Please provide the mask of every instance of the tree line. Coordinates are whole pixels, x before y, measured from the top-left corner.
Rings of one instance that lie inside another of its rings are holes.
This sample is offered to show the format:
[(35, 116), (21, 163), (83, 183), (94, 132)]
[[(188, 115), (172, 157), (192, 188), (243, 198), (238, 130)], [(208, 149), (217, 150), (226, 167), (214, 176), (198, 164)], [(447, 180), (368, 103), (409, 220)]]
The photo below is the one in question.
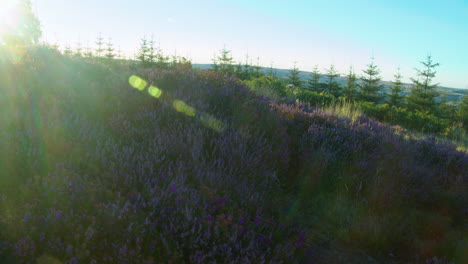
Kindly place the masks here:
[[(386, 122), (402, 125), (409, 128), (425, 132), (433, 132), (449, 134), (455, 131), (459, 132), (461, 127), (468, 129), (468, 94), (459, 102), (448, 102), (443, 95), (437, 91), (438, 84), (434, 82), (439, 64), (429, 55), (420, 63), (421, 67), (417, 69), (414, 77), (410, 78), (412, 84), (406, 85), (401, 81), (403, 77), (398, 67), (391, 83), (390, 90), (386, 92), (380, 75), (381, 71), (373, 58), (359, 76), (352, 66), (344, 77), (346, 81), (343, 85), (337, 79), (342, 75), (336, 70), (335, 65), (331, 65), (321, 73), (316, 64), (306, 80), (301, 77), (301, 70), (295, 65), (289, 70), (286, 78), (279, 78), (271, 66), (267, 71), (258, 65), (249, 64), (247, 58), (245, 63), (235, 62), (229, 50), (223, 48), (213, 59), (212, 70), (225, 74), (234, 75), (257, 90), (261, 86), (268, 86), (281, 96), (289, 95), (297, 98), (302, 102), (314, 104), (345, 102), (358, 108), (368, 115)], [(294, 92), (288, 92), (293, 86)]]
[[(447, 133), (462, 126), (468, 130), (468, 94), (457, 104), (450, 103), (439, 94), (436, 88), (438, 84), (434, 81), (439, 63), (433, 61), (430, 55), (421, 63), (421, 68), (416, 69), (416, 74), (411, 80), (411, 84), (407, 94), (402, 93), (407, 89), (402, 81), (402, 76), (398, 68), (388, 94), (384, 93), (380, 75), (381, 71), (372, 59), (359, 77), (351, 66), (346, 76), (346, 83), (343, 85), (338, 82), (340, 75), (332, 64), (322, 74), (316, 65), (307, 80), (303, 80), (300, 76), (300, 71), (295, 64), (290, 70), (286, 79), (282, 79), (277, 76), (272, 66), (266, 71), (259, 65), (259, 57), (255, 66), (247, 55), (245, 61), (235, 63), (230, 51), (224, 47), (213, 59), (212, 70), (224, 74), (234, 75), (250, 86), (266, 86), (274, 91), (268, 95), (287, 96), (292, 96), (304, 102), (314, 104), (339, 101), (355, 105), (366, 114), (383, 121), (402, 125), (422, 131), (429, 132)], [(20, 18), (18, 23), (0, 38), (0, 45), (12, 47), (38, 45), (42, 33), (39, 21), (32, 11), (30, 0), (20, 0), (16, 8)], [(149, 39), (142, 37), (140, 46), (132, 61), (136, 61), (141, 67), (168, 68), (180, 65), (191, 68), (191, 61), (185, 58), (174, 55), (166, 56), (155, 42), (153, 36)], [(63, 54), (70, 57), (89, 58), (113, 63), (118, 59), (126, 59), (119, 47), (117, 50), (110, 37), (105, 40), (100, 34), (95, 41), (95, 50), (89, 47), (83, 48), (79, 42), (73, 50), (68, 44), (63, 50)], [(53, 48), (60, 49), (56, 43)], [(292, 94), (289, 90), (295, 90)]]

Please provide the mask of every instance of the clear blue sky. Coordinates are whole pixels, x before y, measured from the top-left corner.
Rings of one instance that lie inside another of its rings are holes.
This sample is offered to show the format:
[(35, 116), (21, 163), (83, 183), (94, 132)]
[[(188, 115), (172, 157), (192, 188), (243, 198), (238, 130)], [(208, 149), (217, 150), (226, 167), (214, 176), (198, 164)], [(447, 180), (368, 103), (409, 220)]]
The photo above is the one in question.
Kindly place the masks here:
[(36, 12), (42, 23), (45, 41), (74, 46), (79, 41), (83, 46), (92, 45), (100, 32), (106, 37), (110, 37), (128, 54), (135, 52), (142, 37), (154, 34), (165, 53), (190, 57), (194, 63), (210, 63), (214, 53), (226, 46), (236, 59), (243, 61), (246, 54), (253, 58), (260, 57), (260, 64), (266, 66), (272, 64), (278, 68), (291, 68), (296, 60), (299, 69), (310, 71), (316, 63), (322, 71), (333, 63), (341, 73), (346, 73), (351, 64), (359, 74), (373, 55), (385, 80), (391, 80), (398, 66), (407, 81), (415, 74), (414, 68), (430, 53), (440, 65), (436, 81), (445, 86), (468, 89), (468, 0), (348, 0), (291, 0), (287, 1), (263, 0), (236, 0), (230, 1), (208, 0), (187, 1), (175, 0), (85, 0), (75, 1), (53, 0), (32, 0)]

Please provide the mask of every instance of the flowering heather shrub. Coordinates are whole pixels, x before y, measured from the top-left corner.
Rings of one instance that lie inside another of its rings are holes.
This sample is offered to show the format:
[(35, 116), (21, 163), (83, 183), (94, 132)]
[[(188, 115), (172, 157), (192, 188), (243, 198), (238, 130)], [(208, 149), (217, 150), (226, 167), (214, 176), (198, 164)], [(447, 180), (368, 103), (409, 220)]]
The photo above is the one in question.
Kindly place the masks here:
[[(431, 138), (423, 140), (405, 139), (388, 126), (363, 116), (351, 120), (285, 99), (282, 104), (257, 96), (235, 78), (208, 71), (192, 71), (186, 67), (164, 70), (131, 72), (123, 66), (118, 68), (44, 55), (39, 63), (27, 63), (0, 68), (0, 104), (0, 198), (0, 262), (27, 263), (59, 261), (67, 263), (297, 263), (310, 248), (310, 238), (303, 231), (330, 225), (336, 239), (376, 254), (392, 252), (400, 258), (445, 256), (455, 260), (461, 250), (465, 231), (468, 155), (455, 150), (454, 146), (438, 144)], [(139, 76), (162, 91), (158, 99), (127, 84), (130, 75)], [(193, 109), (193, 116), (176, 111), (173, 101), (179, 100)], [(200, 120), (204, 114), (223, 124), (224, 129), (215, 129)], [(304, 212), (300, 222), (287, 212), (291, 204)]]
[[(405, 140), (403, 136), (396, 134), (391, 127), (363, 116), (354, 121), (327, 113), (319, 109), (309, 109), (305, 106), (295, 105), (274, 105), (278, 112), (289, 124), (288, 135), (295, 135), (296, 173), (288, 178), (296, 193), (310, 192), (308, 199), (312, 199), (322, 194), (347, 197), (355, 200), (357, 205), (364, 201), (365, 207), (360, 209), (363, 213), (348, 222), (348, 233), (346, 237), (354, 243), (375, 251), (387, 250), (402, 255), (415, 253), (426, 254), (454, 254), (455, 246), (447, 246), (450, 240), (463, 240), (454, 230), (464, 230), (463, 220), (466, 216), (466, 202), (468, 198), (466, 184), (468, 173), (468, 154), (456, 150), (456, 146), (436, 143), (435, 139), (430, 137), (423, 140)], [(429, 239), (435, 241), (431, 250), (419, 245), (419, 240), (425, 241)], [(366, 235), (366, 228), (362, 229), (361, 224), (374, 228), (374, 234), (370, 233)], [(439, 234), (435, 236), (430, 227), (439, 224)], [(354, 212), (347, 212), (343, 217), (349, 218)], [(384, 229), (375, 235), (375, 228)], [(323, 205), (325, 211), (328, 205)]]
[[(16, 69), (31, 77), (1, 84), (15, 88), (2, 90), (9, 99), (10, 104), (2, 104), (3, 110), (12, 114), (1, 118), (6, 125), (0, 135), (2, 154), (0, 189), (4, 195), (0, 201), (0, 260), (18, 263), (34, 263), (38, 260), (57, 259), (64, 263), (211, 263), (215, 262), (238, 263), (285, 263), (296, 262), (298, 258), (297, 250), (304, 246), (305, 234), (292, 227), (282, 225), (270, 217), (265, 210), (267, 197), (274, 188), (274, 174), (277, 169), (286, 169), (288, 157), (279, 121), (266, 102), (257, 104), (253, 94), (234, 80), (204, 72), (195, 73), (187, 69), (138, 73), (171, 95), (157, 100), (128, 86), (128, 74), (122, 77), (98, 65), (88, 65), (79, 61), (59, 61), (61, 68), (52, 73), (48, 68), (23, 66)], [(174, 99), (184, 100), (198, 111), (209, 113), (228, 125), (222, 133), (204, 126), (194, 118), (177, 113), (167, 101)], [(46, 74), (48, 79), (41, 79), (42, 74)]]

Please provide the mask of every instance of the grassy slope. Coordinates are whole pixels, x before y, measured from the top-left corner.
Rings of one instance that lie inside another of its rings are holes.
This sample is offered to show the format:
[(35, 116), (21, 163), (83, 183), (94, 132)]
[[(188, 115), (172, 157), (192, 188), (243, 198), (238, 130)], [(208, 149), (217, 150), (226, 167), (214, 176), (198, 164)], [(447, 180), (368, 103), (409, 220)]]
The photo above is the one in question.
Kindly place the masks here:
[[(61, 261), (136, 262), (145, 263), (231, 261), (235, 263), (287, 261), (347, 262), (415, 260), (417, 255), (421, 261), (434, 257), (460, 262), (466, 260), (466, 215), (468, 156), (449, 145), (438, 144), (432, 139), (406, 140), (389, 127), (360, 115), (354, 121), (304, 106), (278, 104), (259, 98), (234, 79), (228, 79), (210, 72), (180, 68), (168, 71), (149, 71), (115, 65), (111, 67), (67, 59), (46, 50), (35, 50), (18, 65), (1, 64), (1, 89), (0, 180), (0, 260), (33, 262), (38, 259), (54, 258)], [(158, 99), (132, 88), (127, 81), (133, 73), (159, 87), (164, 93)], [(196, 114), (187, 107), (177, 108), (176, 99), (184, 102), (195, 110)]]

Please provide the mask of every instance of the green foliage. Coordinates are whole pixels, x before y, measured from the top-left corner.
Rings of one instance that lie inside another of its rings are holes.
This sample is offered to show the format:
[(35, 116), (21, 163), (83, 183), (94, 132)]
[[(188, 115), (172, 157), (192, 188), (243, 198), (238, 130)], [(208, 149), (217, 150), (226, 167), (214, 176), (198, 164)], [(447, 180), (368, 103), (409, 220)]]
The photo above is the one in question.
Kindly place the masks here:
[(428, 55), (426, 61), (420, 62), (423, 66), (423, 70), (416, 69), (417, 73), (417, 78), (411, 78), (413, 85), (410, 93), (407, 98), (407, 107), (411, 110), (427, 111), (433, 113), (437, 107), (436, 98), (438, 94), (435, 90), (438, 84), (432, 84), (432, 81), (436, 73), (435, 69), (440, 63), (434, 63), (430, 55)]
[(275, 69), (274, 71), (273, 64), (272, 62), (268, 70), (267, 75), (274, 77), (277, 77), (277, 74)]
[(351, 66), (348, 74), (347, 77), (347, 83), (344, 89), (343, 90), (343, 96), (347, 102), (352, 102), (355, 100), (357, 93), (357, 88), (358, 86), (357, 81), (357, 77), (352, 67)]
[(300, 90), (296, 97), (301, 103), (309, 103), (313, 106), (323, 106), (330, 105), (336, 101), (336, 99), (333, 95), (320, 93), (320, 94), (316, 92), (312, 91), (304, 90)]
[[(299, 229), (314, 232), (311, 240), (306, 240), (307, 249), (315, 249), (316, 233), (337, 244), (351, 244), (371, 255), (395, 254), (394, 262), (427, 252), (436, 256), (453, 256), (457, 243), (463, 243), (463, 205), (466, 189), (459, 181), (466, 173), (466, 156), (450, 146), (405, 138), (395, 134), (391, 128), (357, 113), (356, 104), (369, 115), (386, 122), (399, 122), (406, 127), (428, 132), (441, 131), (456, 139), (465, 135), (460, 126), (446, 126), (446, 120), (425, 112), (413, 112), (403, 108), (366, 102), (355, 104), (336, 99), (333, 95), (298, 89), (297, 99), (332, 111), (295, 104), (278, 104), (254, 95), (235, 78), (226, 78), (211, 71), (193, 71), (178, 67), (187, 60), (174, 56), (168, 70), (137, 68), (136, 73), (164, 91), (159, 100), (130, 88), (125, 77), (135, 72), (125, 67), (118, 71), (112, 70), (114, 66), (86, 60), (65, 58), (54, 50), (36, 52), (20, 65), (9, 65), (0, 71), (2, 86), (16, 89), (1, 89), (0, 106), (8, 114), (1, 116), (4, 133), (0, 133), (4, 162), (0, 162), (4, 178), (30, 177), (26, 184), (12, 184), (0, 199), (3, 209), (0, 238), (10, 243), (11, 252), (26, 263), (34, 263), (43, 252), (49, 252), (64, 262), (74, 261), (67, 251), (70, 244), (91, 252), (79, 256), (78, 262), (120, 262), (145, 262), (177, 255), (176, 263), (185, 262), (183, 256), (211, 251), (213, 242), (225, 245), (239, 241), (235, 250), (257, 243), (259, 256), (278, 251), (279, 240), (292, 245), (291, 235), (277, 235), (281, 227), (269, 227), (250, 217), (271, 215), (274, 223), (291, 223)], [(284, 84), (280, 79), (264, 76), (243, 82), (257, 94), (279, 98), (285, 95)], [(210, 112), (229, 126), (221, 135), (204, 126), (197, 114)], [(182, 116), (170, 106), (179, 97), (198, 110), (196, 116)], [(291, 257), (282, 262), (294, 262), (297, 253), (288, 247)], [(466, 97), (458, 110), (468, 110)], [(270, 234), (273, 239), (257, 241), (259, 237)], [(222, 254), (217, 259), (204, 262), (225, 262)], [(79, 229), (85, 236), (68, 235)], [(36, 246), (37, 250), (27, 251), (24, 245)], [(106, 206), (114, 206), (118, 211), (104, 210)], [(344, 118), (352, 113), (356, 118)], [(118, 247), (107, 247), (114, 242)], [(329, 261), (325, 263), (349, 263)]]
[(66, 45), (64, 49), (63, 55), (64, 54), (66, 56), (71, 57), (73, 55), (73, 51), (70, 46), (71, 45)]
[(233, 75), (234, 73), (234, 61), (232, 57), (231, 52), (232, 51), (228, 50), (224, 47), (221, 51), (220, 49), (220, 55), (215, 55), (215, 57), (213, 60), (213, 70), (220, 72), (224, 74), (228, 74)]
[(308, 81), (308, 87), (306, 87), (312, 91), (317, 92), (319, 93), (323, 91), (322, 88), (323, 88), (320, 84), (320, 73), (317, 65), (315, 65), (313, 70), (310, 75), (310, 79)]
[(93, 53), (91, 49), (88, 47), (90, 46), (86, 47), (84, 54), (84, 57), (87, 58), (91, 58), (93, 57)]
[(403, 84), (401, 80), (402, 79), (402, 75), (400, 74), (400, 70), (398, 67), (398, 72), (394, 75), (395, 79), (391, 88), (391, 92), (386, 101), (390, 106), (395, 106), (397, 107), (402, 105), (403, 100), (404, 96), (400, 93), (403, 91)]
[(359, 109), (367, 116), (375, 118), (380, 121), (402, 126), (408, 129), (412, 129), (420, 132), (429, 133), (443, 133), (451, 124), (450, 120), (440, 118), (427, 112), (417, 111), (413, 111), (400, 107), (390, 106), (387, 104), (376, 104), (372, 102), (360, 102), (358, 105)]
[(106, 42), (106, 47), (105, 52), (106, 50), (105, 57), (109, 60), (115, 59), (114, 58), (115, 56), (113, 44), (111, 40), (111, 38), (109, 38), (107, 44)]
[(156, 55), (156, 62), (154, 66), (157, 68), (165, 69), (169, 68), (170, 64), (169, 57), (165, 55), (159, 50), (158, 49), (158, 53)]
[(275, 100), (277, 100), (285, 96), (286, 96), (285, 83), (278, 78), (271, 76), (263, 76), (254, 79), (245, 81), (245, 84), (253, 91), (257, 94), (261, 96)]
[(367, 69), (363, 70), (364, 74), (361, 78), (362, 83), (359, 96), (362, 101), (368, 102), (372, 102), (376, 103), (380, 102), (382, 98), (380, 94), (382, 87), (380, 83), (381, 79), (379, 75), (380, 71), (377, 65), (374, 64), (374, 59), (373, 57), (371, 63), (367, 65)]
[(155, 48), (155, 43), (153, 35), (150, 41), (149, 40), (149, 45), (147, 48), (147, 52), (146, 56), (147, 62), (148, 65), (152, 65), (154, 64), (156, 59), (157, 59), (157, 56)]
[(253, 77), (256, 78), (257, 78), (263, 75), (262, 71), (261, 73), (260, 59), (261, 58), (257, 57), (257, 61), (256, 65), (253, 66)]
[(455, 104), (447, 101), (446, 95), (443, 95), (441, 100), (437, 103), (437, 106), (433, 114), (439, 118), (453, 120), (453, 121), (457, 120), (457, 109)]
[(105, 52), (104, 45), (104, 40), (101, 34), (99, 34), (95, 43), (97, 47), (95, 53), (97, 58), (101, 58), (103, 55), (104, 50)]
[(31, 2), (30, 0), (19, 0), (17, 5), (13, 11), (17, 13), (18, 16), (17, 21), (14, 25), (4, 24), (0, 19), (0, 27), (6, 27), (8, 33), (3, 34), (2, 39), (4, 43), (8, 46), (18, 46), (31, 45), (38, 44), (42, 33), (40, 26), (40, 22), (37, 18), (32, 11)]
[(303, 82), (300, 77), (300, 71), (298, 67), (297, 69), (296, 63), (295, 61), (293, 68), (290, 69), (288, 74), (287, 81), (290, 84), (294, 85), (294, 87), (302, 87), (303, 83)]
[(457, 114), (458, 118), (463, 124), (466, 129), (468, 129), (468, 95), (465, 95), (462, 100), (459, 107)]
[(444, 130), (444, 135), (448, 138), (456, 141), (457, 145), (459, 145), (463, 147), (468, 147), (468, 136), (466, 128), (463, 127), (463, 123), (455, 123), (446, 128), (445, 132)]
[(81, 43), (77, 43), (74, 54), (75, 57), (82, 57), (83, 55)]
[(147, 37), (143, 37), (142, 41), (141, 39), (140, 47), (138, 51), (137, 58), (143, 66), (148, 66), (149, 63), (148, 56), (149, 51), (148, 42), (146, 38)]
[(326, 75), (327, 80), (326, 85), (326, 89), (325, 91), (329, 93), (338, 98), (341, 94), (341, 88), (336, 80), (340, 75), (339, 74), (336, 70), (334, 66), (335, 65), (330, 65), (330, 68), (326, 70), (325, 77)]

